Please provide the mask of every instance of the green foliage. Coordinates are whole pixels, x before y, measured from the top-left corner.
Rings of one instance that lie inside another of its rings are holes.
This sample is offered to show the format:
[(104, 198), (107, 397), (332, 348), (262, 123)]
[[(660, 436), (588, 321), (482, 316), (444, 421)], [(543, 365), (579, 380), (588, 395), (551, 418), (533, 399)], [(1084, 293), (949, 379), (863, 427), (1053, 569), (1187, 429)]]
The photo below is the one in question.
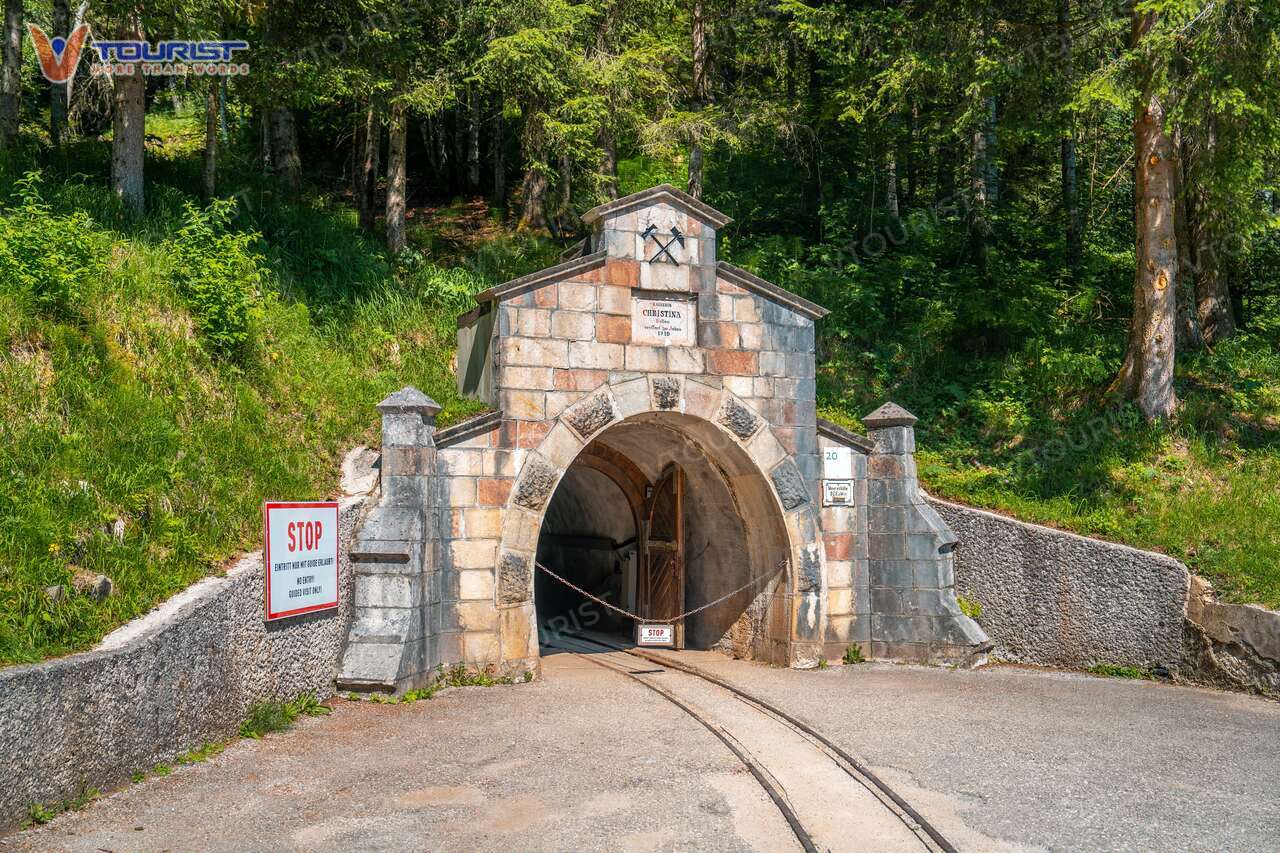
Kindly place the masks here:
[(265, 272), (262, 257), (252, 249), (258, 235), (234, 231), (229, 228), (236, 204), (228, 200), (215, 200), (204, 210), (187, 202), (184, 223), (167, 247), (174, 261), (174, 269), (179, 291), (186, 300), (203, 342), (215, 356), (243, 361), (251, 346), (251, 326), (258, 317)]
[(825, 657), (819, 657), (816, 668), (820, 670), (824, 670), (829, 668), (829, 663)]
[(979, 619), (983, 612), (983, 608), (980, 602), (966, 597), (962, 595), (957, 594), (956, 599), (961, 612), (966, 616), (975, 621)]
[(862, 652), (861, 647), (855, 644), (851, 644), (846, 649), (843, 655), (843, 664), (850, 665), (864, 663), (865, 659)]
[(101, 796), (99, 789), (86, 787), (75, 798), (47, 805), (36, 803), (29, 804), (27, 819), (24, 824), (24, 828), (36, 825), (46, 824), (64, 812), (80, 810)]
[(300, 716), (322, 716), (330, 713), (330, 709), (318, 702), (313, 694), (306, 693), (291, 701), (271, 701), (260, 703), (250, 708), (248, 715), (239, 729), (239, 735), (244, 738), (259, 739), (265, 734), (289, 729)]
[(179, 765), (189, 765), (203, 762), (214, 756), (222, 753), (226, 747), (226, 742), (210, 742), (188, 751), (177, 756), (175, 760)]
[(102, 239), (89, 227), (89, 218), (84, 214), (55, 215), (42, 196), (43, 176), (37, 172), (28, 172), (13, 183), (11, 202), (0, 208), (0, 291), (22, 307), (56, 317), (70, 317), (78, 310), (104, 272)]
[(1098, 676), (1121, 679), (1136, 680), (1153, 680), (1154, 676), (1150, 670), (1131, 666), (1105, 663), (1097, 663), (1087, 668), (1087, 672)]

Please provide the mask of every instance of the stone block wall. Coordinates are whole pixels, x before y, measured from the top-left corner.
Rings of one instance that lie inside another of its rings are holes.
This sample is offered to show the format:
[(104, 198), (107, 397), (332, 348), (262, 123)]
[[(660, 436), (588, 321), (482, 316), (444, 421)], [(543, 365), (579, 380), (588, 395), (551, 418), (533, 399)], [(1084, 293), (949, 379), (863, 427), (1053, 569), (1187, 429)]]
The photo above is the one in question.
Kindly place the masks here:
[(264, 619), (263, 560), (261, 552), (247, 556), (224, 576), (199, 582), (149, 614), (110, 634), (98, 649), (37, 664), (11, 667), (0, 674), (0, 827), (19, 825), (32, 802), (47, 804), (76, 797), (88, 787), (104, 790), (127, 783), (134, 771), (147, 769), (207, 742), (234, 737), (251, 706), (269, 700), (291, 700), (307, 692), (320, 699), (330, 696), (352, 615), (352, 571), (345, 550), (366, 499), (349, 497), (340, 504), (340, 608), (265, 624)]
[(852, 506), (821, 506), (822, 535), (827, 573), (828, 620), (824, 642), (824, 656), (831, 661), (840, 660), (850, 645), (856, 645), (865, 659), (872, 657), (870, 595), (867, 570), (868, 543), (867, 528), (867, 448), (853, 436), (825, 423), (826, 428), (818, 433), (819, 450), (846, 446), (853, 452), (853, 483)]
[(926, 501), (919, 488), (914, 458), (914, 416), (891, 402), (862, 419), (873, 445), (867, 464), (867, 500), (868, 582), (870, 598), (872, 657), (927, 662), (970, 663), (991, 645), (983, 630), (961, 611), (956, 598), (952, 551), (956, 538), (946, 523)]

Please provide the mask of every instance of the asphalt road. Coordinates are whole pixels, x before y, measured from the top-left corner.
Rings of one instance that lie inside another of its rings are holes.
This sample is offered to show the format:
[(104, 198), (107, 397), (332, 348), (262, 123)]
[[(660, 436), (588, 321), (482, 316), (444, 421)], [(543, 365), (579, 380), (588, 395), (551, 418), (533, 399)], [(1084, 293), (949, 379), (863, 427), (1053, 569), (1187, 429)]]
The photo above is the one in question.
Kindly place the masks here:
[[(780, 850), (795, 843), (773, 803), (721, 742), (689, 716), (643, 686), (574, 657), (547, 658), (545, 678), (533, 684), (456, 690), (408, 706), (336, 701), (333, 715), (304, 721), (291, 731), (235, 744), (211, 760), (124, 789), (39, 828), (0, 840), (0, 850)], [(1276, 850), (1280, 840), (1280, 703), (1206, 690), (1001, 667), (969, 672), (874, 664), (799, 673), (692, 652), (683, 657), (787, 709), (863, 760), (963, 849), (1147, 850), (1152, 849)]]

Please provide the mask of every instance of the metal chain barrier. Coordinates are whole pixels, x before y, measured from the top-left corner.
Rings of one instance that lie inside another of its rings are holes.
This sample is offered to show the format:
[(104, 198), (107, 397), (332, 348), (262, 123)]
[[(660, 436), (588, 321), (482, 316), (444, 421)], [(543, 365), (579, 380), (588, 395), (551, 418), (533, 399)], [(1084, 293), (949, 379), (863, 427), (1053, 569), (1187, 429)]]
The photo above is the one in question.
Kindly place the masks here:
[(787, 561), (784, 557), (772, 572), (756, 576), (745, 584), (712, 601), (673, 617), (662, 619), (653, 619), (641, 616), (614, 605), (590, 593), (535, 560), (534, 564), (536, 568), (578, 593), (610, 610), (635, 621), (653, 624), (671, 624), (715, 606), (764, 580), (774, 576), (785, 567)]

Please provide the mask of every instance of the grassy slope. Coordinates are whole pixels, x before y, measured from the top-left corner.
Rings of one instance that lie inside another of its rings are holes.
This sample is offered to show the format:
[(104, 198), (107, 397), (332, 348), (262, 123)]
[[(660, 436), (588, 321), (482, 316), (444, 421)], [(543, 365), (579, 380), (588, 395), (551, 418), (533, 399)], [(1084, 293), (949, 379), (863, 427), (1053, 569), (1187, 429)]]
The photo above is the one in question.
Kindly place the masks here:
[[(51, 176), (42, 189), (49, 208), (34, 225), (55, 235), (40, 251), (57, 255), (57, 227), (85, 234), (97, 268), (63, 311), (42, 308), (14, 281), (0, 283), (0, 531), (0, 664), (35, 660), (83, 648), (201, 577), (220, 571), (230, 556), (257, 543), (262, 499), (319, 498), (334, 492), (341, 453), (376, 436), (375, 402), (404, 383), (417, 385), (444, 405), (443, 424), (478, 408), (457, 397), (451, 367), (454, 316), (471, 291), (549, 263), (555, 249), (497, 240), (479, 267), (447, 269), (414, 252), (409, 264), (393, 269), (377, 245), (357, 233), (351, 213), (316, 200), (287, 206), (249, 192), (235, 230), (263, 232), (252, 248), (263, 275), (249, 351), (237, 360), (212, 358), (176, 281), (173, 236), (195, 160), (181, 133), (170, 133), (149, 153), (150, 213), (145, 221), (123, 229), (102, 186), (102, 151), (91, 143), (76, 155), (76, 169), (98, 176), (66, 182)], [(117, 592), (100, 605), (73, 593), (51, 602), (45, 587), (69, 588), (76, 567), (112, 577)], [(31, 243), (31, 233), (21, 233), (9, 194), (8, 247)], [(122, 542), (109, 532), (118, 518), (126, 523)], [(77, 211), (88, 215), (81, 223), (65, 218)], [(436, 238), (437, 255), (451, 246)]]

